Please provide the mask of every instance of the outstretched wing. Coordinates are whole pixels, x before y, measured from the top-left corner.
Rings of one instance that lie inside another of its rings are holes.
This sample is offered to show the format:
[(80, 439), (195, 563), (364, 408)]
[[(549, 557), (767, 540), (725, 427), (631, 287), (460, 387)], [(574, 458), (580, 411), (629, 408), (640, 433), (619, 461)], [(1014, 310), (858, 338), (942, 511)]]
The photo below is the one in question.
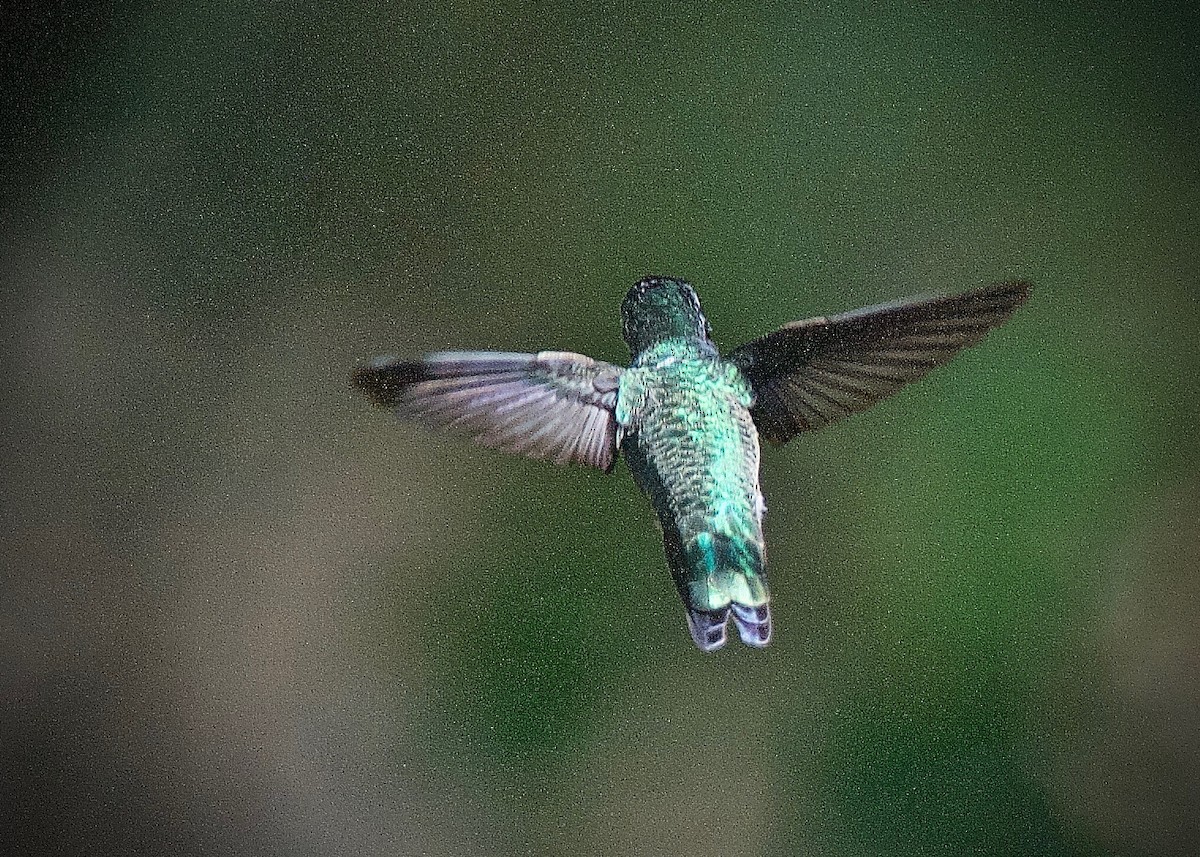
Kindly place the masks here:
[(802, 431), (818, 429), (847, 415), (864, 410), (951, 359), (959, 350), (978, 343), (992, 328), (1004, 322), (1028, 298), (1031, 286), (1023, 281), (990, 286), (951, 296), (912, 300), (862, 308), (830, 317), (820, 317), (794, 322), (734, 350), (728, 358), (743, 371), (757, 395), (751, 413), (761, 433), (770, 440), (784, 442)]
[(392, 409), (399, 415), (431, 426), (464, 433), (485, 446), (560, 463), (577, 463), (611, 471), (616, 455), (616, 429), (614, 411), (621, 368), (574, 353), (545, 351), (535, 354), (491, 352), (438, 352), (412, 362), (384, 356), (354, 371), (353, 384), (368, 394), (378, 404)]

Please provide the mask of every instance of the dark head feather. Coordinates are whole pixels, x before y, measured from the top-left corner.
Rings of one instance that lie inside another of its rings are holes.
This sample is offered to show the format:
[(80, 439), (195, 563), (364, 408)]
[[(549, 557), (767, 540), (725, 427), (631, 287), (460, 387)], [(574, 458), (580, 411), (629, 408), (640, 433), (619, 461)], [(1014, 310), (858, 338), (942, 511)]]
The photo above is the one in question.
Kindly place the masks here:
[(670, 277), (651, 276), (641, 279), (629, 291), (623, 300), (621, 308), (623, 337), (634, 355), (666, 339), (677, 338), (696, 340), (711, 345), (711, 328), (701, 309), (699, 299), (695, 291), (686, 281)]

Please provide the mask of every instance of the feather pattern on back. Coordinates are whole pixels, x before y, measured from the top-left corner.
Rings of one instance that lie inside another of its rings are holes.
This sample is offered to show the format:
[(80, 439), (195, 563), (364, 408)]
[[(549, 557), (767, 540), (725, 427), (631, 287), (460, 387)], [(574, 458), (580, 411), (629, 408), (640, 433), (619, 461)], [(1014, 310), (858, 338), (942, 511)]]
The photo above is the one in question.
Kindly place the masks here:
[(689, 629), (697, 646), (708, 652), (724, 644), (730, 611), (744, 643), (764, 647), (771, 639), (762, 526), (763, 503), (758, 483), (759, 449), (757, 431), (746, 407), (751, 400), (749, 386), (734, 368), (702, 350), (679, 357), (681, 345), (669, 342), (642, 354), (622, 380), (618, 411), (620, 422), (627, 405), (636, 416), (630, 418), (622, 448), (636, 481), (650, 499), (661, 524), (667, 561), (688, 616)]

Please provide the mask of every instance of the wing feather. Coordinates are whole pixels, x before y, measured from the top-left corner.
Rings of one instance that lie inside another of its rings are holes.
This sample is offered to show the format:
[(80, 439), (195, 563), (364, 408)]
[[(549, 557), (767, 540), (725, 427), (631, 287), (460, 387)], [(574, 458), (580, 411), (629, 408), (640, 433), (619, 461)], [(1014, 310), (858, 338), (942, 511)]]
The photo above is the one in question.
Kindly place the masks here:
[(392, 409), (398, 416), (466, 435), (485, 446), (563, 464), (578, 463), (610, 471), (616, 457), (615, 403), (621, 368), (571, 352), (510, 353), (498, 352), (441, 352), (413, 361), (383, 356), (356, 370), (352, 382), (380, 405)]
[(851, 413), (864, 410), (951, 359), (958, 351), (977, 343), (994, 327), (1004, 322), (1029, 296), (1030, 284), (1012, 281), (950, 296), (905, 301), (859, 309), (829, 317), (817, 317), (792, 323), (734, 350), (728, 358), (741, 369), (755, 390), (756, 402), (751, 412), (763, 436), (782, 443), (801, 431), (818, 429)]

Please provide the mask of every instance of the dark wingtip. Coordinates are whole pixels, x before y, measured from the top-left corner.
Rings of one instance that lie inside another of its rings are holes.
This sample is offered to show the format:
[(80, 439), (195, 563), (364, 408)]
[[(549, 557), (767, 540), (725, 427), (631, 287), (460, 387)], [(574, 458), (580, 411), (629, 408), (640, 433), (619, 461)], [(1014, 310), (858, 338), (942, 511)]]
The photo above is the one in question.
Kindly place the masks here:
[(394, 357), (387, 356), (376, 358), (369, 363), (355, 368), (351, 374), (351, 385), (371, 398), (375, 404), (388, 406), (396, 404), (405, 388), (418, 379), (420, 364), (402, 361)]
[(1023, 280), (1014, 280), (996, 284), (987, 288), (994, 293), (1006, 296), (1014, 309), (1025, 303), (1031, 295), (1033, 283)]
[(1009, 315), (1028, 301), (1033, 287), (1029, 281), (1014, 280), (1000, 282), (970, 290), (957, 296), (949, 296), (948, 299), (952, 301), (956, 299), (972, 301), (976, 305)]

